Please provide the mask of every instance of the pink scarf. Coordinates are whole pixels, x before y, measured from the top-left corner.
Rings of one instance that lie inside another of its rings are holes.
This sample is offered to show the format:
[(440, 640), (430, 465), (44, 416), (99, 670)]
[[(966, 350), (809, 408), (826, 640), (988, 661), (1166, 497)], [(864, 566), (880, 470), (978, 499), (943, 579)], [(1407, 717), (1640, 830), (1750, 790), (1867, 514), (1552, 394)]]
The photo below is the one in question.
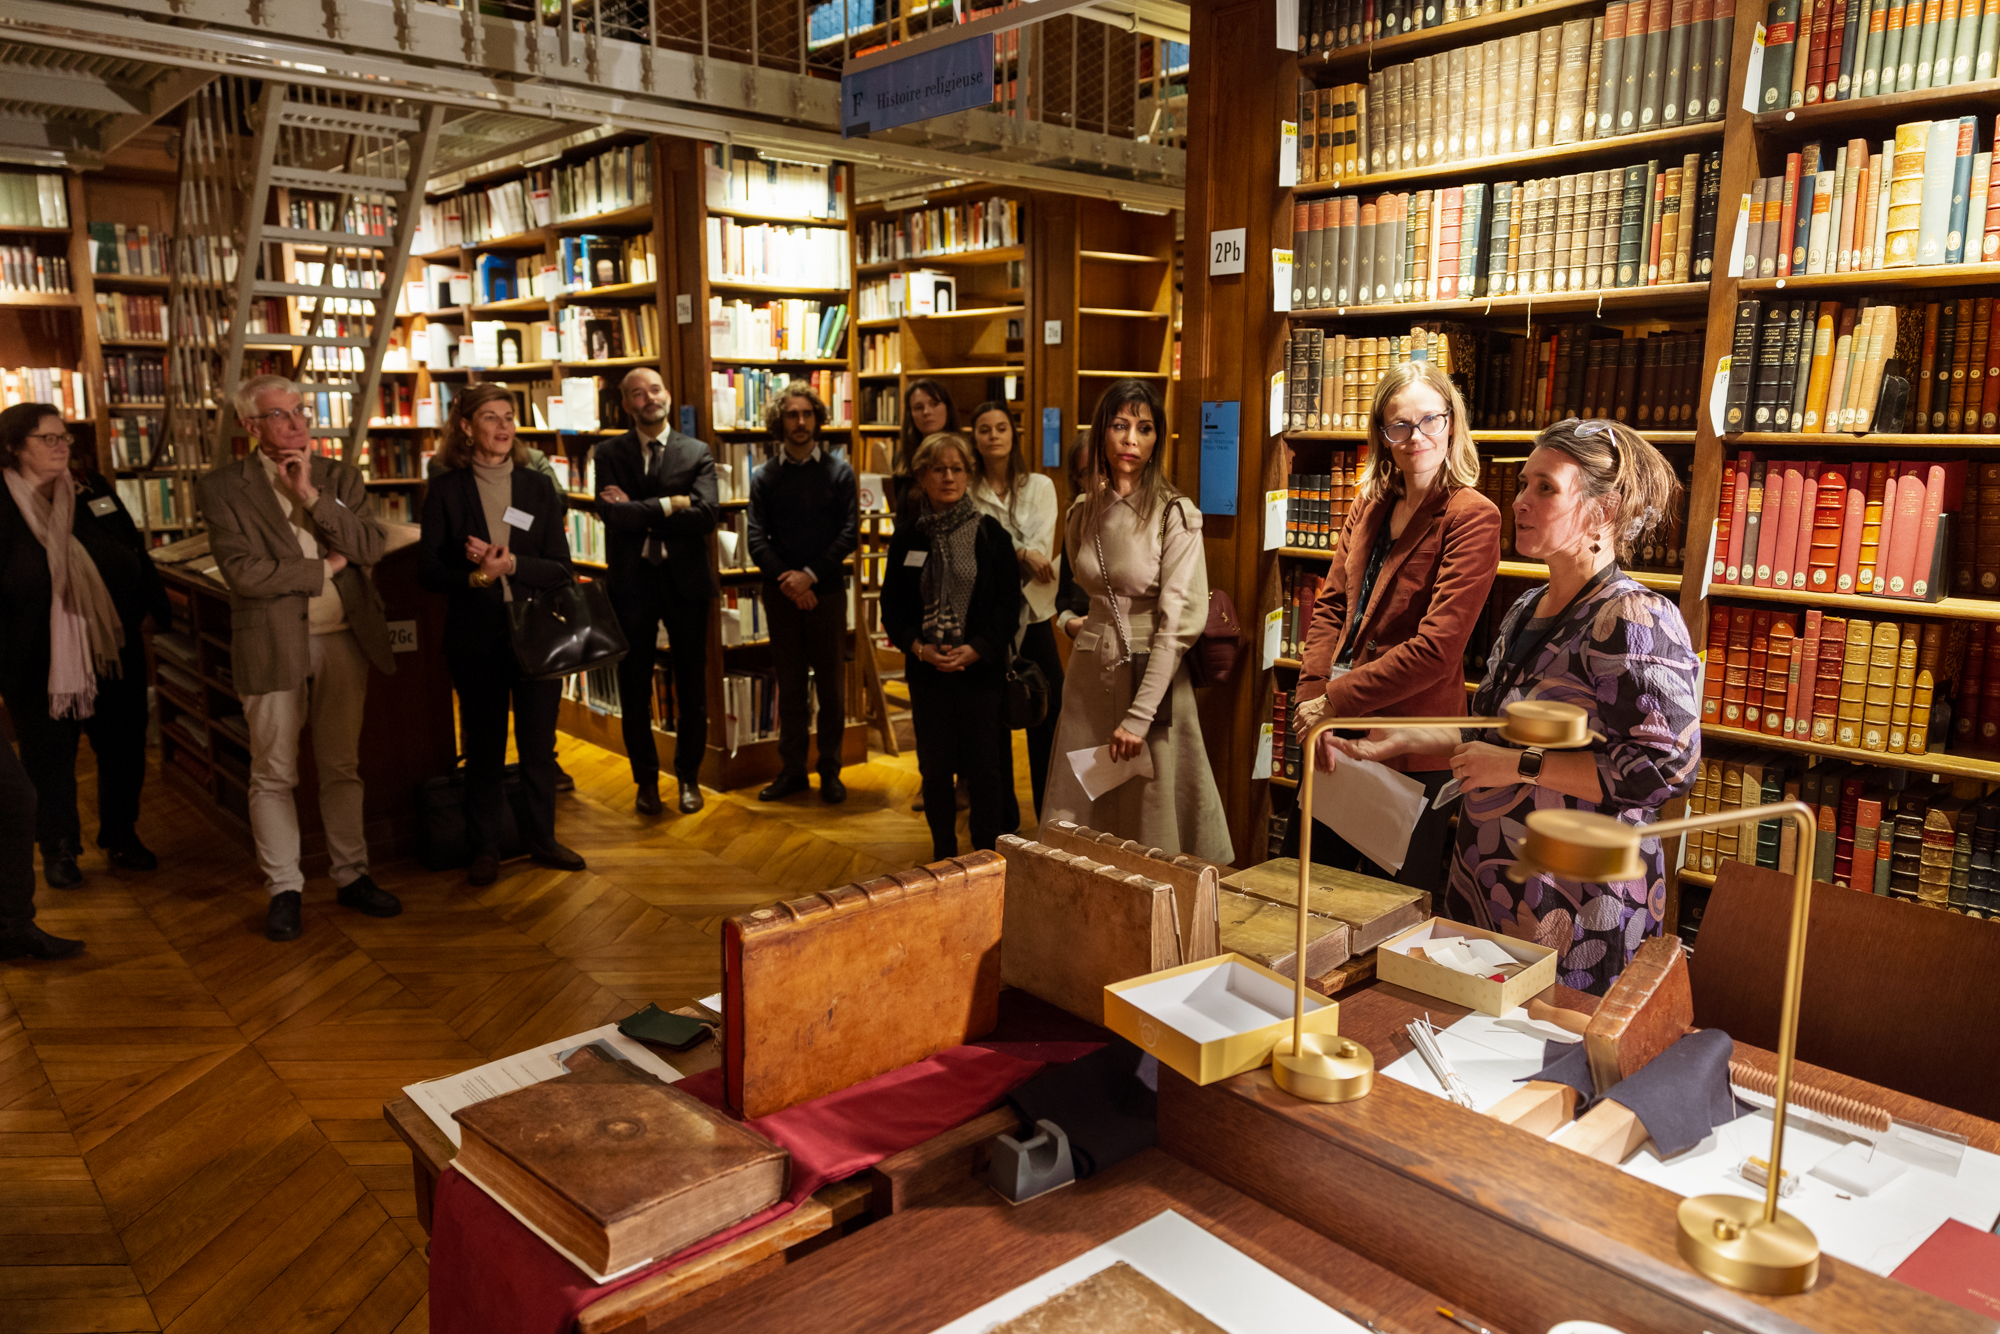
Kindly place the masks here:
[(122, 624), (99, 571), (74, 535), (75, 484), (67, 470), (57, 478), (53, 498), (44, 497), (17, 469), (5, 469), (7, 487), (34, 536), (46, 549), (52, 590), (50, 624), (49, 710), (52, 718), (92, 716), (99, 675), (118, 677), (121, 670), (120, 650), (125, 642)]

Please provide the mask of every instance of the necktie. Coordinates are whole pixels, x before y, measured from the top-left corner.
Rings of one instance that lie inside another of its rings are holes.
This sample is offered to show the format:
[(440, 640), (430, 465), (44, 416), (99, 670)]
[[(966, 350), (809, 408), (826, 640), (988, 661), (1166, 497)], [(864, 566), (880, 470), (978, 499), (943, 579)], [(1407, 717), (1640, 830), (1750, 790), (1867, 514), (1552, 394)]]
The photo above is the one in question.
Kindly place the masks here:
[[(642, 549), (642, 556), (649, 563), (657, 566), (665, 562), (666, 554), (663, 545), (658, 537), (650, 535), (645, 540)], [(656, 440), (645, 445), (648, 475), (653, 476), (657, 473), (664, 458), (664, 450), (662, 442)]]

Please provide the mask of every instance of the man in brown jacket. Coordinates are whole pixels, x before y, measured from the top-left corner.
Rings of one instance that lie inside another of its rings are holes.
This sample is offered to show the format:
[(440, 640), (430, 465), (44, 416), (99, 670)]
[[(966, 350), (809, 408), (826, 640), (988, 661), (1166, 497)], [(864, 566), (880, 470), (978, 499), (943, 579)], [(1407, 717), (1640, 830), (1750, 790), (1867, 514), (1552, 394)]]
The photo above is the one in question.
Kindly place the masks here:
[(386, 537), (356, 467), (312, 453), (311, 419), (294, 384), (279, 376), (259, 376), (245, 382), (236, 393), (237, 414), (258, 448), (247, 458), (225, 464), (200, 480), (200, 503), (220, 572), (230, 591), (233, 677), (251, 737), (250, 823), (270, 896), (265, 932), (271, 940), (294, 940), (302, 933), (300, 835), (294, 798), (300, 729), (311, 726), (332, 879), (341, 904), (378, 918), (400, 914), (400, 901), (375, 885), (368, 871), (358, 753), (369, 667), (395, 672), (382, 602), (367, 571), (384, 555)]

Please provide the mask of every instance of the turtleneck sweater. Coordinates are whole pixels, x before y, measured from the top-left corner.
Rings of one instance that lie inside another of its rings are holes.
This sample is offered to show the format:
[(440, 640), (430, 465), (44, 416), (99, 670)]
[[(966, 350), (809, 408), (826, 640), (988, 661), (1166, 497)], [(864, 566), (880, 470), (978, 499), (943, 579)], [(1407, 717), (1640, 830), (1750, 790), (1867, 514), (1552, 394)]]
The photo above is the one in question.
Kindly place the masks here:
[[(514, 465), (511, 458), (498, 465), (486, 464), (475, 455), (471, 464), (480, 498), (488, 532), (488, 541), (494, 545), (511, 547), (513, 534), (505, 525), (504, 515), (512, 505), (512, 476)], [(503, 598), (511, 601), (511, 591), (503, 582)]]

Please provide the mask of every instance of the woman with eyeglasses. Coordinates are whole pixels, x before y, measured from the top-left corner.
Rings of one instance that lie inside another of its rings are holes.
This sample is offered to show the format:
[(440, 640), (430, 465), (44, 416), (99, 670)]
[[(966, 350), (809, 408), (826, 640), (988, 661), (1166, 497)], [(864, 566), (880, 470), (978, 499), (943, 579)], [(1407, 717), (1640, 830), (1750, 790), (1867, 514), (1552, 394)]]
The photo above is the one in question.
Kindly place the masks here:
[[(79, 738), (87, 735), (98, 762), (96, 841), (115, 868), (152, 871), (158, 862), (135, 832), (145, 766), (147, 676), (142, 624), (150, 613), (157, 628), (171, 626), (171, 608), (141, 536), (110, 485), (92, 469), (80, 474), (70, 468), (75, 442), (57, 406), (21, 403), (0, 413), (0, 468), (5, 472), (7, 501), (0, 504), (0, 685), (37, 798), (35, 837), (42, 850), (44, 881), (52, 888), (72, 888), (83, 881), (77, 862), (82, 849), (75, 769)], [(0, 936), (32, 929), (32, 904), (22, 913), (0, 901)]]
[(521, 832), (533, 860), (568, 872), (585, 869), (585, 858), (556, 841), (554, 832), (555, 750), (561, 681), (527, 680), (513, 657), (506, 607), (518, 593), (560, 586), (575, 577), (567, 544), (565, 502), (553, 483), (528, 467), (525, 448), (516, 432), (513, 396), (503, 384), (480, 384), (466, 388), (454, 399), (441, 446), (447, 471), (431, 481), (423, 510), (419, 577), (426, 590), (446, 595), (445, 658), (459, 702), (461, 748), (465, 758), (465, 813), (473, 856), (467, 880), (478, 887), (496, 880), (505, 811), (503, 776), (510, 706), (529, 823)]
[(1602, 996), (1644, 939), (1662, 930), (1666, 872), (1658, 840), (1641, 844), (1647, 874), (1625, 883), (1581, 883), (1537, 873), (1518, 885), (1509, 879), (1529, 813), (1538, 809), (1593, 810), (1641, 827), (1654, 822), (1664, 804), (1686, 794), (1700, 761), (1698, 666), (1679, 607), (1622, 572), (1618, 561), (1666, 522), (1679, 485), (1670, 466), (1650, 444), (1624, 424), (1570, 419), (1542, 430), (1524, 467), (1514, 505), (1516, 549), (1523, 558), (1547, 563), (1550, 581), (1518, 598), (1496, 632), (1487, 672), (1471, 705), (1475, 716), (1497, 716), (1509, 702), (1529, 698), (1577, 704), (1600, 740), (1585, 750), (1514, 749), (1493, 730), (1372, 732), (1366, 740), (1337, 742), (1340, 751), (1365, 760), (1451, 748), (1451, 771), (1466, 794), (1449, 872), (1453, 916), (1557, 950), (1559, 982)]
[[(1295, 724), (1301, 736), (1323, 716), (1454, 716), (1466, 713), (1463, 657), (1468, 640), (1485, 607), (1500, 556), (1501, 517), (1496, 505), (1477, 489), (1480, 465), (1459, 391), (1435, 363), (1424, 361), (1395, 365), (1378, 385), (1368, 423), (1368, 444), (1356, 491), (1317, 597), (1302, 650)], [(1449, 814), (1434, 809), (1431, 801), (1449, 777), (1449, 747), (1439, 751), (1399, 755), (1388, 763), (1426, 785), (1426, 802), (1399, 870), (1378, 866), (1323, 824), (1313, 830), (1313, 860), (1403, 883), (1442, 898)], [(1333, 767), (1332, 733), (1319, 744), (1321, 770)], [(1288, 849), (1296, 853), (1296, 823)]]

